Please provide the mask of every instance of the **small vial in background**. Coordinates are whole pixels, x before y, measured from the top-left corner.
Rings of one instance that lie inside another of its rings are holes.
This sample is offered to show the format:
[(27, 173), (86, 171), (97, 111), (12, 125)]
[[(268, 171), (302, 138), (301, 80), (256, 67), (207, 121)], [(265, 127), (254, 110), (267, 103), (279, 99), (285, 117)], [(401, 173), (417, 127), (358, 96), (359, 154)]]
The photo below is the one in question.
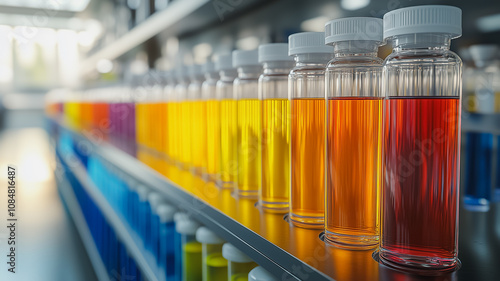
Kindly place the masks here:
[(220, 181), (220, 169), (221, 147), (220, 139), (221, 135), (220, 127), (221, 123), (220, 114), (220, 101), (217, 97), (216, 92), (216, 84), (220, 77), (218, 72), (215, 67), (215, 63), (211, 61), (207, 61), (203, 66), (203, 71), (205, 76), (205, 80), (202, 85), (202, 97), (206, 104), (206, 152), (207, 150), (206, 174), (205, 179), (217, 183)]
[(206, 101), (204, 101), (202, 97), (201, 86), (204, 80), (204, 78), (201, 65), (195, 64), (189, 67), (190, 81), (191, 81), (188, 87), (188, 97), (190, 106), (191, 120), (191, 156), (192, 172), (196, 175), (201, 176), (205, 171), (207, 163), (206, 116)]
[(200, 280), (207, 281), (227, 281), (227, 271), (228, 261), (223, 257), (222, 252), (222, 247), (225, 241), (220, 238), (212, 231), (205, 227), (200, 227), (196, 233), (196, 240), (202, 244), (202, 273), (203, 278)]
[(246, 254), (242, 252), (230, 243), (224, 243), (222, 250), (223, 257), (228, 261), (228, 269), (227, 273), (228, 275), (227, 280), (232, 281), (240, 281), (247, 280), (249, 272), (258, 265), (250, 258)]
[(238, 164), (237, 185), (236, 192), (238, 196), (257, 198), (261, 180), (261, 102), (258, 96), (258, 79), (262, 71), (262, 67), (258, 61), (258, 50), (237, 50), (233, 52), (233, 67), (237, 68), (238, 76), (234, 81), (234, 94), (237, 100), (237, 122)]
[(263, 72), (260, 76), (259, 81), (259, 96), (262, 102), (262, 184), (259, 194), (259, 203), (264, 210), (276, 212), (287, 212), (289, 208), (290, 178), (290, 109), (288, 97), (288, 76), (295, 63), (293, 57), (288, 55), (288, 43), (275, 43), (271, 44), (260, 45), (258, 49), (259, 55), (259, 61), (263, 66)]
[(291, 165), (290, 219), (295, 226), (320, 229), (324, 228), (325, 165), (325, 71), (326, 65), (333, 57), (333, 47), (325, 45), (324, 32), (306, 32), (289, 35), (289, 55), (293, 55), (296, 63), (289, 76), (290, 85), (291, 113)]
[[(181, 238), (182, 257), (182, 281), (198, 281), (202, 280), (202, 245), (196, 239), (196, 231), (200, 226), (198, 223), (186, 216), (180, 216), (176, 222), (176, 232), (180, 234)], [(175, 257), (178, 259), (178, 256)]]
[(474, 101), (476, 113), (489, 114), (500, 112), (500, 110), (496, 111), (496, 96), (500, 94), (500, 69), (496, 60), (497, 57), (500, 50), (497, 45), (489, 44), (484, 44), (480, 45), (473, 45), (469, 47), (469, 51), (476, 66), (475, 86)]
[(139, 211), (137, 217), (137, 221), (136, 225), (139, 227), (137, 231), (144, 243), (149, 234), (149, 230), (151, 229), (150, 222), (149, 208), (148, 197), (150, 190), (146, 187), (141, 185), (137, 188), (137, 192), (139, 201), (137, 205)]
[(160, 269), (161, 274), (166, 276), (166, 280), (172, 280), (175, 276), (175, 251), (174, 236), (175, 230), (174, 215), (176, 210), (173, 206), (164, 203), (159, 205), (156, 209), (156, 213), (159, 219), (159, 240), (157, 246), (159, 250), (158, 261), (158, 265)]
[(233, 82), (238, 74), (232, 63), (232, 53), (218, 55), (215, 61), (215, 67), (219, 72), (220, 78), (217, 82), (216, 87), (216, 92), (217, 98), (220, 102), (220, 179), (219, 186), (223, 188), (228, 188), (232, 189), (236, 188), (238, 163), (237, 154), (237, 104), (236, 99), (233, 93)]
[(429, 5), (398, 9), (384, 14), (384, 39), (390, 39), (394, 49), (384, 62), (384, 78), (386, 85), (384, 143), (384, 183), (382, 193), (380, 259), (386, 264), (411, 270), (452, 270), (458, 265), (458, 220), (460, 155), (461, 87), (462, 61), (456, 54), (450, 51), (451, 39), (461, 36), (461, 9), (450, 6)]
[(148, 194), (149, 212), (150, 216), (149, 218), (150, 222), (149, 235), (146, 240), (146, 249), (150, 251), (158, 261), (159, 255), (159, 228), (160, 220), (158, 215), (156, 211), (158, 207), (162, 204), (164, 204), (164, 200), (160, 194), (156, 192), (152, 192)]
[(335, 19), (325, 25), (325, 43), (334, 47), (335, 58), (329, 62), (326, 71), (327, 123), (326, 128), (326, 178), (325, 235), (326, 241), (341, 247), (357, 249), (366, 249), (375, 247), (379, 241), (379, 194), (382, 178), (382, 143), (383, 113), (382, 70), (383, 60), (377, 57), (378, 47), (383, 44), (383, 19), (364, 17)]
[(192, 145), (191, 144), (192, 140), (191, 127), (192, 120), (191, 109), (191, 104), (188, 98), (187, 91), (189, 81), (189, 77), (187, 67), (183, 65), (178, 65), (176, 69), (177, 83), (175, 89), (176, 98), (178, 102), (177, 109), (177, 116), (176, 120), (178, 120), (176, 128), (177, 133), (175, 134), (178, 136), (176, 141), (178, 145), (177, 160), (179, 168), (187, 170), (191, 167), (191, 161), (192, 157), (191, 152)]
[(248, 281), (277, 281), (281, 280), (273, 275), (262, 267), (260, 266), (258, 266), (253, 269), (252, 269), (248, 275)]
[(175, 163), (176, 156), (179, 149), (176, 141), (178, 133), (177, 128), (178, 120), (177, 109), (178, 101), (175, 92), (176, 79), (174, 70), (169, 70), (166, 74), (166, 84), (163, 91), (164, 93), (166, 116), (166, 128), (167, 130), (165, 144), (165, 151), (167, 163), (171, 165)]
[(182, 212), (176, 212), (174, 215), (174, 225), (175, 223), (174, 232), (174, 254), (175, 258), (174, 269), (174, 278), (173, 280), (177, 281), (181, 281), (183, 280), (182, 273), (182, 258), (183, 254), (182, 249), (182, 234), (177, 231), (176, 228), (178, 224), (182, 221), (187, 220), (189, 217), (186, 213)]

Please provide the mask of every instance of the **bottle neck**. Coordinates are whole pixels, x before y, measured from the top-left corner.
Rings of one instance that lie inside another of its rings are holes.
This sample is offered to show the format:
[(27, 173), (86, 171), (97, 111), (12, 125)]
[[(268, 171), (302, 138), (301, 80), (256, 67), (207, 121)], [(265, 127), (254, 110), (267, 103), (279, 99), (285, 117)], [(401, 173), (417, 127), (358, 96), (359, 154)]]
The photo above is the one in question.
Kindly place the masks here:
[(435, 51), (446, 51), (450, 49), (451, 40), (451, 36), (446, 34), (419, 33), (411, 34), (398, 35), (391, 37), (394, 52), (406, 51), (410, 50)]
[(254, 65), (252, 66), (241, 66), (237, 68), (238, 74), (238, 78), (243, 79), (258, 79), (260, 75), (262, 72), (262, 67), (260, 66)]
[(238, 78), (238, 73), (236, 69), (228, 69), (224, 70), (219, 70), (220, 80), (224, 81), (228, 81), (232, 82), (237, 76)]
[(347, 58), (368, 57), (377, 57), (378, 47), (380, 46), (380, 42), (375, 41), (357, 40), (352, 40), (348, 41), (337, 42), (333, 44), (334, 50), (335, 58)]
[(296, 54), (294, 58), (296, 63), (296, 67), (308, 66), (312, 66), (325, 67), (328, 62), (333, 58), (333, 54), (329, 53), (308, 53), (304, 54)]
[(209, 73), (205, 73), (205, 80), (208, 81), (215, 81), (219, 79), (219, 75), (218, 72), (207, 72)]
[(263, 65), (263, 74), (266, 75), (280, 75), (280, 74), (284, 75), (288, 75), (290, 71), (296, 63), (293, 61), (274, 61), (272, 62), (264, 62)]

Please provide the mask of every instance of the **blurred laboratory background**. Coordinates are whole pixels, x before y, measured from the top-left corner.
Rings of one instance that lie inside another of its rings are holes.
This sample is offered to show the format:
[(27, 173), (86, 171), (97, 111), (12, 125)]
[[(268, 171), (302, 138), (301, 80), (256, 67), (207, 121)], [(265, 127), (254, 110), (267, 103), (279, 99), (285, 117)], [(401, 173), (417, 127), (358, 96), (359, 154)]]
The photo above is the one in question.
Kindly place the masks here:
[[(72, 208), (58, 189), (55, 173), (59, 164), (54, 152), (53, 125), (47, 116), (54, 116), (61, 110), (53, 100), (63, 101), (87, 91), (98, 97), (108, 89), (115, 91), (132, 86), (138, 79), (171, 70), (180, 65), (204, 64), (218, 54), (238, 50), (252, 50), (265, 43), (287, 42), (290, 34), (306, 31), (324, 31), (325, 22), (335, 18), (361, 16), (382, 17), (386, 12), (408, 6), (438, 4), (458, 6), (463, 12), (463, 35), (452, 42), (451, 50), (460, 55), (464, 63), (462, 118), (461, 191), (470, 193), (461, 196), (461, 203), (468, 203), (460, 211), (460, 223), (469, 226), (460, 228), (460, 240), (473, 241), (460, 248), (459, 256), (463, 264), (461, 280), (493, 280), (499, 276), (500, 208), (494, 201), (500, 197), (500, 66), (500, 0), (451, 1), (409, 0), (118, 0), (67, 0), (47, 1), (25, 0), (0, 0), (0, 167), (2, 176), (8, 165), (14, 165), (18, 168), (17, 211), (18, 221), (17, 274), (9, 274), (5, 261), (8, 234), (3, 224), (7, 219), (4, 202), (0, 205), (2, 214), (0, 280), (100, 280), (103, 272), (97, 272), (93, 256), (88, 254), (85, 238), (72, 215)], [(328, 276), (342, 280), (369, 279), (346, 264), (347, 275), (340, 270), (332, 273), (322, 269)], [(382, 280), (402, 277), (383, 270), (374, 273), (370, 267), (370, 275)], [(379, 57), (384, 58), (393, 50), (389, 44), (379, 48)], [(106, 280), (129, 280), (119, 272), (113, 271)], [(2, 186), (6, 186), (5, 179), (0, 179)]]

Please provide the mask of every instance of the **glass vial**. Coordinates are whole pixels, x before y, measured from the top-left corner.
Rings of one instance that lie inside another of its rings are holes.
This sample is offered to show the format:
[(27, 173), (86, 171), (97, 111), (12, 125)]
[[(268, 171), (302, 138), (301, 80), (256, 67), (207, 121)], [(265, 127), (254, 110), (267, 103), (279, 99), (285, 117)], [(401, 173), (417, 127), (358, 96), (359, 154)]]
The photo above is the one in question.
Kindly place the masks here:
[(324, 32), (305, 32), (291, 35), (289, 39), (289, 55), (294, 56), (296, 63), (289, 76), (289, 93), (291, 117), (290, 162), (291, 183), (290, 206), (290, 219), (295, 226), (320, 229), (324, 228), (325, 164), (325, 73), (326, 64), (333, 58), (333, 47), (325, 45)]
[(327, 241), (341, 247), (359, 249), (373, 248), (379, 243), (379, 191), (381, 186), (382, 168), (382, 134), (383, 120), (382, 66), (383, 60), (377, 57), (378, 48), (383, 42), (382, 19), (365, 17), (335, 19), (326, 24), (325, 43), (334, 47), (335, 57), (329, 63), (326, 70), (326, 178), (325, 237)]
[(461, 10), (455, 7), (432, 5), (405, 8), (392, 11), (384, 15), (384, 38), (391, 40), (394, 50), (384, 61), (384, 79), (386, 86), (384, 142), (384, 184), (382, 196), (382, 210), (380, 254), (382, 262), (398, 267), (404, 267), (408, 269), (427, 269), (444, 270), (457, 266), (458, 220), (460, 153), (461, 87), (462, 61), (450, 48), (451, 39), (461, 36)]
[(202, 71), (202, 66), (196, 64), (189, 67), (190, 81), (191, 81), (188, 87), (189, 109), (191, 116), (191, 151), (192, 155), (191, 160), (191, 171), (196, 175), (200, 176), (205, 172), (207, 159), (206, 140), (206, 103), (202, 97), (201, 88), (204, 78)]
[(200, 227), (198, 223), (192, 220), (186, 216), (183, 216), (176, 221), (176, 232), (180, 234), (181, 241), (182, 255), (182, 273), (181, 273), (183, 281), (198, 281), (202, 280), (202, 245), (196, 239), (196, 230)]
[(260, 45), (258, 49), (259, 55), (259, 61), (263, 66), (263, 72), (260, 76), (259, 81), (259, 97), (262, 101), (262, 185), (259, 191), (259, 203), (264, 210), (276, 212), (287, 212), (289, 208), (290, 178), (290, 109), (288, 97), (288, 76), (295, 63), (293, 57), (288, 55), (288, 43), (275, 43), (271, 44)]
[(258, 81), (259, 77), (262, 72), (262, 67), (258, 61), (258, 50), (237, 50), (233, 52), (233, 67), (237, 68), (238, 76), (234, 81), (234, 94), (237, 100), (237, 145), (238, 161), (237, 184), (236, 192), (238, 196), (245, 197), (257, 197), (261, 179), (261, 102), (258, 97)]
[(206, 172), (205, 179), (216, 183), (220, 181), (220, 157), (221, 153), (220, 136), (221, 135), (220, 128), (220, 100), (217, 99), (216, 92), (216, 85), (219, 78), (219, 74), (215, 67), (215, 62), (209, 61), (204, 64), (203, 69), (205, 80), (202, 85), (202, 97), (206, 104), (206, 149), (207, 153)]
[(216, 85), (216, 92), (217, 98), (220, 102), (220, 177), (219, 186), (223, 188), (235, 189), (237, 180), (237, 143), (237, 103), (233, 93), (233, 82), (238, 74), (232, 63), (232, 53), (218, 55), (215, 62), (216, 70), (219, 71), (220, 78)]
[(202, 244), (202, 281), (227, 281), (227, 269), (228, 263), (226, 259), (222, 256), (222, 248), (224, 241), (213, 232), (205, 227), (200, 227), (196, 233), (196, 238), (198, 242)]
[(176, 210), (173, 206), (164, 203), (157, 207), (156, 212), (159, 218), (159, 238), (158, 247), (159, 251), (158, 264), (160, 271), (162, 275), (164, 274), (166, 278), (165, 280), (174, 280), (175, 272), (175, 253), (174, 234), (175, 230), (174, 215)]
[(177, 103), (177, 116), (176, 120), (179, 120), (176, 125), (177, 133), (177, 137), (178, 151), (176, 151), (176, 158), (179, 168), (187, 170), (190, 166), (191, 158), (191, 120), (190, 103), (187, 96), (187, 90), (189, 83), (189, 79), (187, 67), (183, 65), (177, 65), (176, 71), (177, 83), (175, 87), (175, 92)]
[(244, 253), (242, 252), (230, 243), (226, 243), (223, 245), (222, 252), (223, 256), (228, 262), (227, 280), (232, 281), (240, 281), (247, 280), (250, 271), (258, 265)]

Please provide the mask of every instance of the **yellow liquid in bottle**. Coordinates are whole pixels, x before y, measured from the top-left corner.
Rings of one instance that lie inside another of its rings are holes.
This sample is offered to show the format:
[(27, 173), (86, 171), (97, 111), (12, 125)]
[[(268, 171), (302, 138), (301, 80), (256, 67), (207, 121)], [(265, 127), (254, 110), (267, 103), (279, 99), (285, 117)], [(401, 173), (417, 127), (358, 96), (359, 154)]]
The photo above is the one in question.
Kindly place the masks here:
[(262, 186), (260, 196), (260, 203), (262, 207), (272, 209), (279, 209), (288, 210), (289, 203), (290, 183), (290, 108), (288, 99), (268, 99), (262, 101)]
[(216, 100), (208, 100), (207, 103), (206, 121), (207, 127), (207, 169), (208, 179), (214, 181), (218, 182), (220, 178), (220, 168), (221, 146), (221, 130), (220, 107), (220, 101)]
[(191, 152), (192, 144), (191, 146), (192, 138), (191, 129), (192, 117), (192, 113), (193, 102), (189, 101), (183, 101), (180, 106), (181, 108), (181, 115), (179, 132), (181, 136), (180, 143), (180, 160), (182, 168), (187, 169), (191, 168)]
[(200, 100), (191, 102), (192, 106), (192, 112), (191, 110), (192, 118), (191, 126), (192, 142), (191, 141), (192, 149), (192, 165), (194, 169), (195, 174), (200, 175), (205, 171), (207, 164), (207, 145), (206, 122), (206, 101), (198, 101)]
[(225, 99), (220, 101), (221, 137), (220, 142), (221, 154), (220, 152), (221, 157), (220, 164), (221, 186), (224, 188), (232, 188), (235, 186), (237, 179), (236, 177), (238, 169), (237, 140), (237, 104), (236, 100), (229, 99)]
[(168, 158), (171, 164), (175, 164), (178, 159), (178, 143), (179, 133), (178, 129), (179, 115), (178, 111), (179, 103), (174, 101), (168, 103), (167, 118), (167, 146), (168, 144), (167, 152)]
[(136, 130), (136, 142), (140, 145), (144, 145), (144, 133), (143, 131), (144, 127), (142, 126), (143, 120), (143, 104), (141, 103), (136, 103), (135, 106), (135, 110), (136, 118), (135, 122)]
[(258, 195), (258, 192), (261, 181), (261, 101), (257, 99), (243, 99), (237, 101), (238, 109), (238, 161), (239, 167), (237, 189), (238, 195), (243, 196), (254, 197)]

